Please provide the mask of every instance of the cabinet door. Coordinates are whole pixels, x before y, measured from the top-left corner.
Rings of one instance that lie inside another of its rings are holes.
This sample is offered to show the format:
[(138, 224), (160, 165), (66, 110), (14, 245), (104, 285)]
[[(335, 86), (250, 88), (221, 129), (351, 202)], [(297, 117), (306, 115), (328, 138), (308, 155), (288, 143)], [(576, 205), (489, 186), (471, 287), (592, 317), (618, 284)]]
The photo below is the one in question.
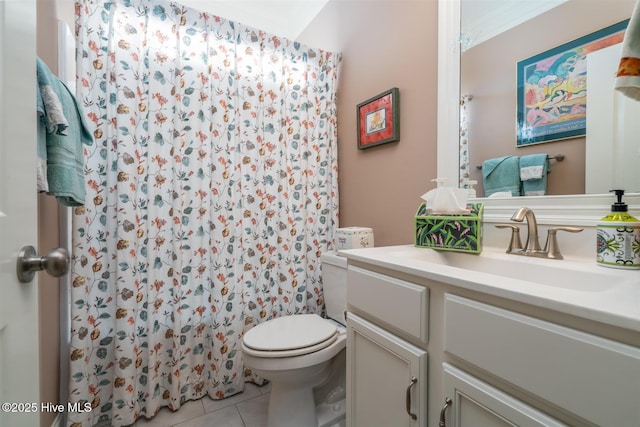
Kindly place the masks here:
[(441, 416), (441, 422), (444, 414), (445, 422), (444, 427), (499, 427), (508, 426), (531, 427), (567, 426), (558, 421), (468, 374), (450, 365), (444, 363), (444, 388), (445, 396), (451, 399), (451, 403)]
[(347, 350), (347, 426), (356, 427), (427, 427), (427, 352), (407, 342), (371, 323), (349, 312), (347, 318), (348, 333)]
[(445, 294), (445, 351), (450, 354), (559, 408), (599, 426), (640, 427), (640, 351), (638, 347), (631, 346), (504, 309), (454, 295)]

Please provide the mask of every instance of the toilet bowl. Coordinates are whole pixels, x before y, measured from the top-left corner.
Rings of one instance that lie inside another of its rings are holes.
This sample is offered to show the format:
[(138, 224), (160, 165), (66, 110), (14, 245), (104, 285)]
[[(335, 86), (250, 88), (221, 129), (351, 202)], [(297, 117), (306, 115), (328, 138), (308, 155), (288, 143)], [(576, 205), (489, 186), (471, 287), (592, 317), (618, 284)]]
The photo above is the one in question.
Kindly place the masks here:
[(278, 317), (255, 326), (244, 334), (242, 345), (244, 364), (255, 373), (271, 382), (271, 388), (267, 420), (267, 427), (331, 427), (344, 425), (345, 412), (346, 366), (346, 328), (339, 322), (344, 322), (346, 267), (346, 259), (333, 255), (322, 255), (324, 287), (334, 288), (337, 284), (343, 289), (337, 292), (333, 290), (332, 303), (326, 302), (328, 315), (333, 314), (338, 321), (323, 318), (316, 314), (302, 314)]
[[(314, 392), (316, 387), (326, 384), (332, 372), (345, 371), (344, 359), (335, 357), (346, 348), (346, 330), (336, 323), (315, 314), (306, 314), (280, 317), (263, 323), (248, 331), (243, 339), (242, 347), (245, 364), (256, 374), (271, 381), (272, 385), (269, 403), (267, 427), (311, 427), (336, 425), (344, 416), (344, 386), (339, 376), (334, 382), (336, 387), (325, 387), (327, 396), (320, 396)], [(319, 403), (331, 408), (328, 412), (323, 410), (325, 420), (319, 420), (316, 407)], [(270, 336), (273, 344), (268, 346)]]

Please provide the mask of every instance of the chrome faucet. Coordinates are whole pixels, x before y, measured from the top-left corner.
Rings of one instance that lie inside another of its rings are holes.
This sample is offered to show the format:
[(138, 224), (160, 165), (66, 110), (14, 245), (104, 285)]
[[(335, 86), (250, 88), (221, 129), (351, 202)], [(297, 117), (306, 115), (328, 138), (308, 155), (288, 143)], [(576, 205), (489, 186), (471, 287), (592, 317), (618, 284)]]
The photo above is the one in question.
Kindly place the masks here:
[(583, 230), (582, 228), (565, 226), (553, 227), (548, 230), (548, 235), (546, 244), (544, 249), (541, 249), (539, 242), (539, 235), (537, 221), (534, 213), (530, 208), (522, 207), (511, 217), (511, 221), (520, 222), (526, 220), (528, 233), (526, 243), (522, 246), (519, 235), (519, 228), (513, 224), (496, 224), (496, 228), (508, 228), (512, 229), (512, 235), (511, 240), (506, 252), (512, 254), (553, 259), (563, 259), (557, 240), (557, 231), (578, 232)]
[(528, 232), (526, 242), (523, 250), (529, 255), (536, 256), (535, 254), (542, 252), (539, 242), (537, 221), (534, 212), (530, 208), (522, 207), (511, 217), (511, 221), (522, 222), (526, 219)]

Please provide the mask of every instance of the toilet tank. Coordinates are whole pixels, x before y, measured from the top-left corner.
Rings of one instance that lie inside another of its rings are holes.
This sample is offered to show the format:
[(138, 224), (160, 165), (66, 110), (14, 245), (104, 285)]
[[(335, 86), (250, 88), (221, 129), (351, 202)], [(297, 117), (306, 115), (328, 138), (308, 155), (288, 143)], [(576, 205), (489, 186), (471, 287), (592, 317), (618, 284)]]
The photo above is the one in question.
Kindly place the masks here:
[(346, 310), (346, 288), (347, 266), (347, 258), (338, 255), (334, 252), (328, 252), (320, 256), (322, 271), (322, 277), (324, 298), (327, 316), (328, 317), (346, 326), (345, 312)]

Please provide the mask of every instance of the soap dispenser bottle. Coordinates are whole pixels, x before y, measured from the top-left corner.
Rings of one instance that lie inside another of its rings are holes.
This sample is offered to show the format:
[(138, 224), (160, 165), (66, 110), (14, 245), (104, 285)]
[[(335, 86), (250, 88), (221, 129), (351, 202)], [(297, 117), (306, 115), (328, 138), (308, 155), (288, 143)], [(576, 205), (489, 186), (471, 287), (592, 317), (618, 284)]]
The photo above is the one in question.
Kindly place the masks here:
[(640, 269), (640, 221), (628, 213), (628, 208), (627, 204), (622, 202), (622, 197), (624, 194), (624, 190), (610, 190), (616, 194), (617, 200), (611, 207), (611, 213), (600, 220), (597, 226), (597, 263), (602, 266), (627, 269)]

